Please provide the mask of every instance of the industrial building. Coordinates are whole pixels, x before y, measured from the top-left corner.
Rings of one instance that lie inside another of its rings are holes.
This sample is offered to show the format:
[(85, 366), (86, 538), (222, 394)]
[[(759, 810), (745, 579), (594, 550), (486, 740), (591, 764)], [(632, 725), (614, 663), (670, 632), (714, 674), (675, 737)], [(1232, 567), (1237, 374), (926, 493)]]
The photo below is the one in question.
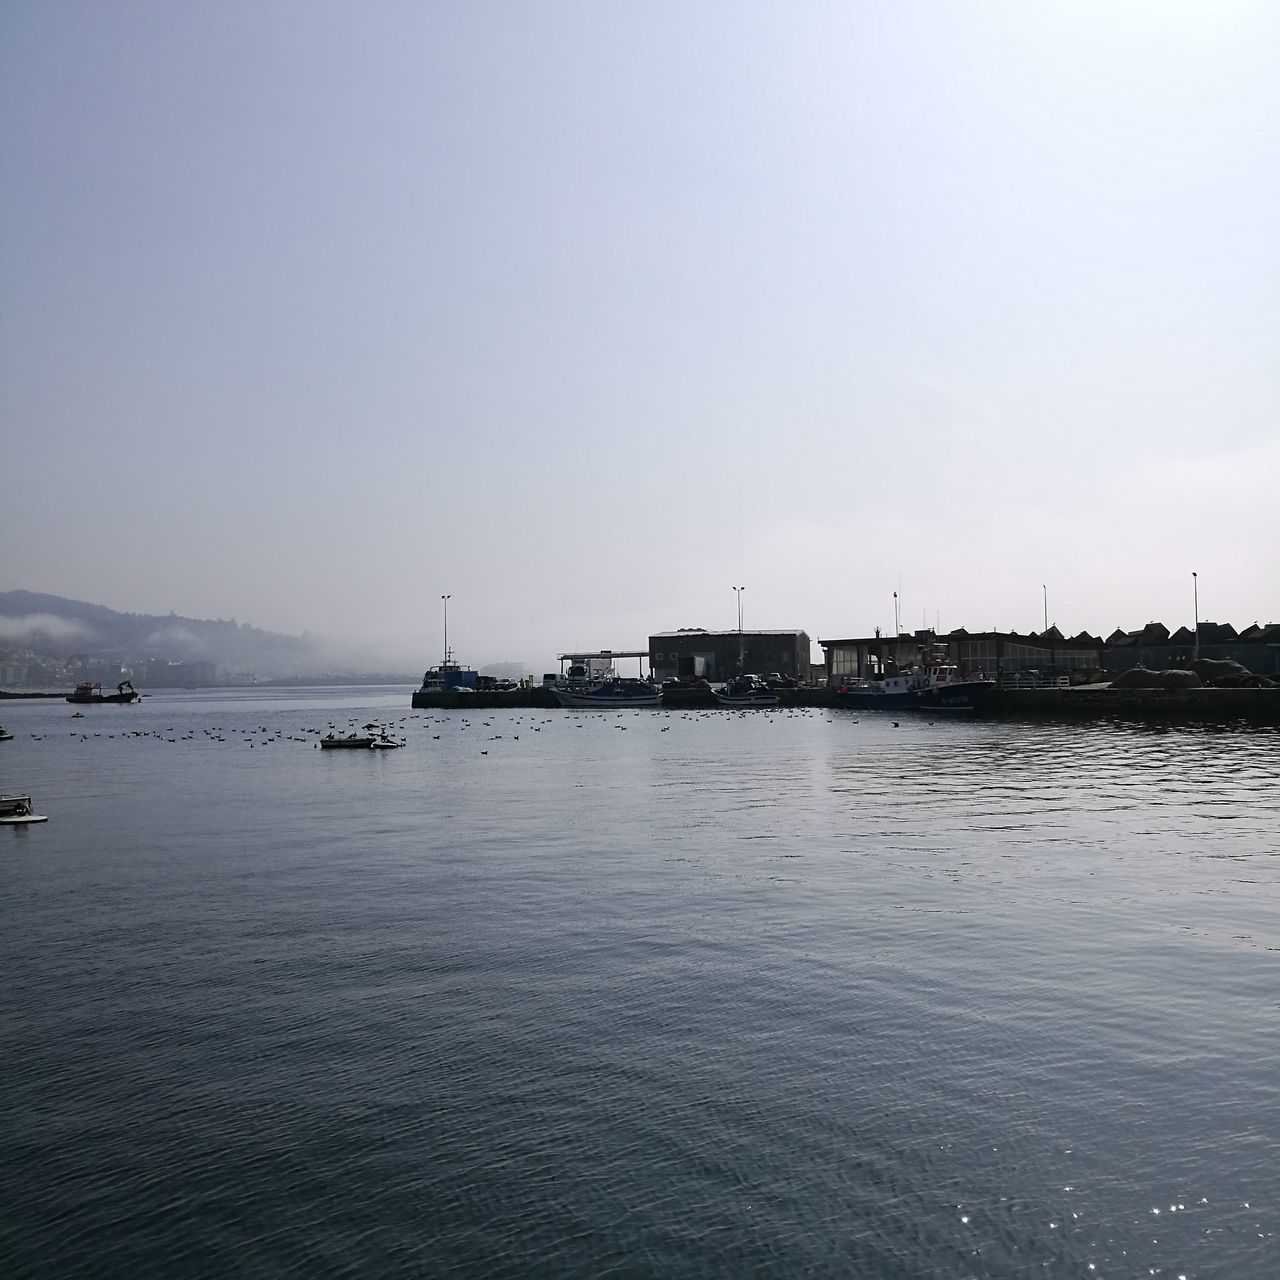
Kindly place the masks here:
[(965, 676), (1010, 677), (1022, 675), (1050, 681), (1086, 672), (1100, 672), (1103, 666), (1103, 640), (1083, 632), (1072, 638), (1064, 637), (1055, 626), (1043, 632), (1024, 634), (994, 631), (971, 633), (962, 628), (942, 636), (929, 629), (894, 636), (877, 636), (819, 641), (826, 657), (827, 684), (838, 687), (854, 680), (878, 679), (916, 663), (923, 657), (945, 657)]
[(807, 685), (810, 679), (810, 637), (802, 630), (736, 631), (709, 631), (698, 627), (652, 634), (649, 638), (649, 655), (652, 674), (659, 680), (679, 678), (703, 678), (709, 681), (725, 680), (740, 671), (763, 675), (777, 674)]

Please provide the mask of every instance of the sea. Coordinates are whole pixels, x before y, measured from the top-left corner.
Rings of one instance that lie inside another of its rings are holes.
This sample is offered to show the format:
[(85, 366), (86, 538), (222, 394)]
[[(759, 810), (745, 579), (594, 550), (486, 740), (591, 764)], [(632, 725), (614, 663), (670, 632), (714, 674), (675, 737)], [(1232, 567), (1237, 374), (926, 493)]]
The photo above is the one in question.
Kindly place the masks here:
[[(30, 792), (47, 825), (0, 829), (0, 1274), (4, 1277), (359, 1276), (1260, 1278), (1280, 1275), (1280, 733), (1259, 728), (991, 722), (828, 710), (414, 712), (402, 687), (157, 693), (132, 706), (72, 707), (61, 701), (0, 703), (2, 790)], [(385, 723), (403, 750), (321, 751), (320, 734)]]

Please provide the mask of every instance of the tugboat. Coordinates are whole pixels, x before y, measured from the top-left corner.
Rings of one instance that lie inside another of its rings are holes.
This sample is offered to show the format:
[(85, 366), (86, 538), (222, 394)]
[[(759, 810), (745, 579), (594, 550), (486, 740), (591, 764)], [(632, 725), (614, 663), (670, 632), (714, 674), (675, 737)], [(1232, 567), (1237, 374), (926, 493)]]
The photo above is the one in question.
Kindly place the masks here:
[(84, 682), (78, 683), (73, 693), (66, 695), (66, 701), (73, 704), (132, 703), (140, 697), (129, 680), (124, 680), (118, 685), (116, 694), (103, 694), (101, 683)]

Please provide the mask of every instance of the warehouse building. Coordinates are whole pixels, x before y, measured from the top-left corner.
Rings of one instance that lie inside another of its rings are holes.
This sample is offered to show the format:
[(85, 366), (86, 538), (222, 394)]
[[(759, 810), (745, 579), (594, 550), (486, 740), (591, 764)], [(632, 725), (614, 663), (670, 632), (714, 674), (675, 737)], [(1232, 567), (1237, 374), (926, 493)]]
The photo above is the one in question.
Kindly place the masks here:
[(762, 675), (777, 674), (806, 685), (810, 680), (810, 639), (804, 630), (736, 631), (709, 631), (698, 627), (652, 634), (649, 638), (649, 654), (652, 673), (658, 679), (703, 678), (709, 681), (724, 681), (740, 671)]

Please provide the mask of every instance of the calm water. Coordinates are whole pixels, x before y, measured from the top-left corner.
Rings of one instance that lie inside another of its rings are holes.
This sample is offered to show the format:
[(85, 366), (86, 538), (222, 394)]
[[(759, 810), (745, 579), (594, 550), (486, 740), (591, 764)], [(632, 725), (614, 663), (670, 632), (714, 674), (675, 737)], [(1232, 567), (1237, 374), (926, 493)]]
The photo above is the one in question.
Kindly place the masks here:
[[(0, 832), (0, 1253), (5, 1277), (352, 1274), (991, 1277), (1276, 1277), (1280, 1271), (1280, 736), (1274, 732), (892, 721), (874, 713), (410, 713), (405, 690), (154, 696), (135, 708), (0, 703), (16, 741), (0, 745), (0, 783), (34, 793), (47, 826)], [(410, 745), (397, 753), (322, 753), (309, 730), (395, 715)]]

